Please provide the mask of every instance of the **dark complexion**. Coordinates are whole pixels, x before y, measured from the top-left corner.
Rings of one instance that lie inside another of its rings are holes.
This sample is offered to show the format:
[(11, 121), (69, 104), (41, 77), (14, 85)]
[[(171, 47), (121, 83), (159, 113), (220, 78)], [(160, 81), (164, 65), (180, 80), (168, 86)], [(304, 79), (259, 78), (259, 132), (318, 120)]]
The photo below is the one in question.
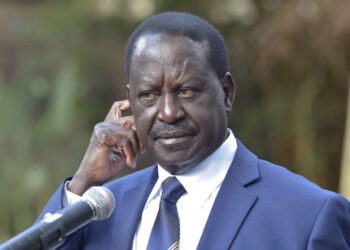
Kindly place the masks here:
[(233, 82), (230, 73), (221, 82), (208, 63), (206, 58), (208, 49), (205, 42), (196, 42), (184, 37), (165, 34), (149, 34), (141, 37), (136, 44), (131, 63), (130, 73), (129, 98), (134, 116), (137, 134), (144, 147), (159, 164), (169, 172), (173, 174), (179, 174), (195, 166), (219, 147), (225, 139), (227, 126), (227, 113), (231, 110), (233, 98)]
[[(219, 147), (226, 138), (226, 114), (231, 111), (234, 94), (234, 83), (229, 73), (220, 81), (206, 60), (207, 48), (205, 42), (200, 43), (181, 36), (175, 36), (164, 34), (148, 34), (138, 40), (131, 60), (130, 79), (130, 85), (128, 89), (128, 100), (114, 102), (108, 114), (105, 121), (96, 125), (87, 150), (79, 168), (68, 185), (68, 189), (74, 193), (81, 195), (90, 187), (94, 185), (101, 185), (117, 176), (125, 166), (135, 167), (138, 156), (146, 149), (151, 155), (164, 169), (173, 174), (179, 174), (197, 165)], [(122, 116), (122, 112), (127, 110), (131, 107), (134, 116)]]

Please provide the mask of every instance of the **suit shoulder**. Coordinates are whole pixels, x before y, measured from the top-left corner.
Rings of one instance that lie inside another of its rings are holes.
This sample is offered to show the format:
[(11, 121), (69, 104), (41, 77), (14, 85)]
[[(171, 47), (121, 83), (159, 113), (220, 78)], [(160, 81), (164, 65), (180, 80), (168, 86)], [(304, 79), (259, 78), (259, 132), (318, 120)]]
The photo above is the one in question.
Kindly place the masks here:
[(322, 188), (302, 176), (292, 172), (284, 167), (276, 165), (267, 161), (259, 159), (259, 169), (261, 181), (262, 186), (264, 191), (265, 189), (269, 190), (273, 189), (274, 191), (269, 194), (275, 194), (279, 196), (287, 195), (288, 199), (292, 199), (298, 197), (298, 199), (306, 200), (309, 199), (313, 200), (315, 199), (324, 202), (330, 198), (334, 197), (344, 199), (346, 199), (336, 193)]

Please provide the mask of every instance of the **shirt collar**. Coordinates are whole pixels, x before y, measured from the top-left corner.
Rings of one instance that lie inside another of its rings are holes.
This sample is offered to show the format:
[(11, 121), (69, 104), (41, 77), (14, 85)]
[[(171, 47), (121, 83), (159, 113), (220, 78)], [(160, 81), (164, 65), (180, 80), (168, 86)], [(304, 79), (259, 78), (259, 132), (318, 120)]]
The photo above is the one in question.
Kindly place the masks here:
[[(184, 187), (188, 195), (197, 200), (202, 206), (207, 199), (217, 187), (221, 185), (232, 162), (237, 150), (237, 143), (234, 135), (230, 129), (228, 129), (229, 136), (227, 138), (220, 147), (195, 167), (181, 174), (176, 176), (179, 181)], [(158, 179), (147, 201), (146, 208), (149, 202), (160, 195), (161, 187), (161, 183), (167, 178), (175, 175), (172, 175), (164, 169), (159, 164), (157, 165), (158, 171)]]

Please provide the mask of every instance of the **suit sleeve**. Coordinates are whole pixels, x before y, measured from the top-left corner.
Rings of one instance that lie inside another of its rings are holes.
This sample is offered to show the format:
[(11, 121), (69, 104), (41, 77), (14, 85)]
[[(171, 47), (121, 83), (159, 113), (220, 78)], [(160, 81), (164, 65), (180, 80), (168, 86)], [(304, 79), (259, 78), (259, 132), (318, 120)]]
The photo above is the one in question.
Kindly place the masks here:
[(346, 250), (350, 249), (350, 203), (344, 197), (337, 195), (332, 195), (324, 204), (319, 213), (316, 220), (309, 239), (308, 246), (307, 250)]
[[(54, 213), (63, 208), (62, 199), (62, 195), (64, 187), (66, 181), (68, 181), (72, 178), (70, 177), (66, 179), (65, 179), (50, 199), (38, 218), (35, 222), (35, 224), (39, 223), (44, 217), (46, 213)], [(61, 246), (57, 249), (83, 249), (82, 243), (83, 245), (84, 232), (84, 228), (78, 230), (66, 238), (66, 242)]]

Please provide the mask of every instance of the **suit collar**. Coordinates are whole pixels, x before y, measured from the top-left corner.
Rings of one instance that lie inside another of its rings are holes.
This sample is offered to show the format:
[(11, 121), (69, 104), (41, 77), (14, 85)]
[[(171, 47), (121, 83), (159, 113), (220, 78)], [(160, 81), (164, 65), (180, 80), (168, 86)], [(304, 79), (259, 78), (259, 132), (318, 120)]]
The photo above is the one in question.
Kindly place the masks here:
[(246, 187), (259, 178), (258, 160), (256, 156), (250, 152), (237, 140), (238, 146), (236, 155), (225, 178), (217, 196), (210, 214), (203, 232), (197, 249), (228, 249), (236, 237), (243, 222), (253, 208), (258, 197), (247, 190)]
[[(258, 161), (257, 157), (249, 151), (237, 140), (238, 148), (234, 159), (224, 180), (216, 199), (203, 232), (197, 249), (228, 249), (232, 243), (238, 232), (240, 227), (254, 205), (258, 197), (250, 193), (245, 187), (252, 183), (259, 178)], [(122, 225), (122, 227), (116, 226), (113, 232), (111, 246), (118, 246), (117, 249), (132, 249), (133, 239), (138, 225), (141, 219), (142, 211), (150, 193), (158, 177), (156, 166), (153, 166), (150, 173), (142, 176), (136, 184), (125, 191), (122, 198), (119, 202), (121, 206), (116, 205), (116, 210), (119, 210), (114, 221), (115, 225)]]
[(237, 179), (239, 183), (240, 183), (244, 186), (246, 186), (256, 180), (260, 178), (259, 170), (258, 165), (258, 158), (252, 153), (237, 139), (237, 144), (238, 146), (236, 156), (233, 161), (229, 170), (228, 175), (232, 176), (232, 177)]
[[(227, 130), (229, 135), (219, 148), (218, 148), (210, 155), (196, 166), (176, 176), (176, 177), (186, 190), (187, 194), (193, 198), (199, 206), (203, 206), (216, 189), (220, 187), (229, 169), (237, 150), (237, 142), (234, 135), (231, 130)], [(172, 175), (168, 172), (158, 165), (158, 174), (159, 176), (154, 188), (149, 198), (149, 202), (155, 195), (159, 196), (159, 192), (161, 188), (161, 183), (167, 178)]]

